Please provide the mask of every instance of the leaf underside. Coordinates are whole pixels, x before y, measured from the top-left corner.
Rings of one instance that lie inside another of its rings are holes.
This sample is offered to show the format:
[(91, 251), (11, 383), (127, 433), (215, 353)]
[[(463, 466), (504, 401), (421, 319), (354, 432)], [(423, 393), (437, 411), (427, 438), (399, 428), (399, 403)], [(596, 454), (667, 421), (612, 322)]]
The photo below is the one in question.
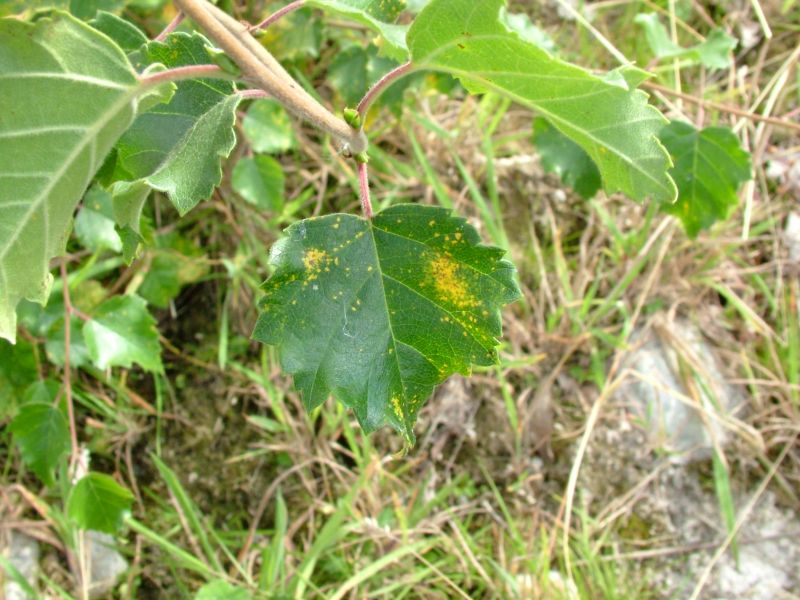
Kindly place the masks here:
[[(141, 179), (154, 189), (165, 192), (182, 216), (203, 200), (209, 197), (222, 178), (221, 160), (229, 155), (235, 144), (235, 111), (240, 100), (231, 81), (209, 79), (195, 79), (179, 83), (174, 95), (168, 103), (156, 105), (139, 116), (117, 144), (117, 158), (121, 173), (127, 179)], [(169, 68), (211, 63), (206, 48), (208, 43), (202, 35), (177, 32), (169, 35), (164, 42), (150, 42), (132, 57), (137, 67), (142, 70), (153, 64), (162, 64)]]
[(741, 148), (738, 138), (729, 128), (711, 127), (699, 131), (688, 123), (673, 121), (661, 133), (661, 140), (672, 156), (675, 165), (671, 173), (678, 186), (679, 197), (676, 203), (664, 207), (665, 211), (680, 218), (688, 235), (694, 237), (702, 230), (710, 227), (717, 221), (726, 219), (738, 203), (738, 188), (752, 177), (750, 154)]
[(413, 62), (417, 67), (447, 72), (459, 78), (471, 92), (494, 91), (536, 111), (586, 151), (600, 170), (605, 190), (610, 193), (620, 191), (638, 201), (648, 197), (661, 202), (672, 202), (676, 196), (675, 184), (668, 175), (669, 158), (657, 137), (666, 120), (654, 107), (648, 105), (646, 94), (629, 86), (623, 78), (614, 83), (554, 58), (537, 46), (522, 39), (499, 21), (498, 14), (504, 0), (432, 0), (412, 24), (407, 39)]
[(365, 431), (372, 431), (388, 423), (403, 434), (408, 443), (413, 443), (413, 427), (418, 411), (435, 387), (453, 373), (470, 374), (473, 365), (492, 365), (497, 361), (496, 347), (501, 331), (500, 307), (519, 297), (512, 264), (502, 259), (503, 250), (481, 245), (477, 232), (463, 219), (452, 217), (447, 209), (415, 205), (399, 205), (378, 213), (371, 222), (352, 215), (337, 214), (301, 221), (288, 228), (271, 253), (277, 271), (264, 285), (265, 294), (253, 338), (278, 347), (283, 368), (292, 375), (309, 411), (323, 403), (330, 394), (353, 410)]
[(13, 151), (4, 152), (0, 167), (0, 208), (4, 217), (0, 220), (0, 337), (14, 341), (16, 325), (15, 307), (22, 298), (43, 304), (48, 299), (52, 278), (49, 272), (49, 260), (63, 253), (74, 209), (113, 144), (133, 120), (136, 108), (137, 79), (125, 55), (105, 36), (68, 15), (58, 14), (52, 19), (40, 19), (34, 25), (11, 19), (0, 21), (0, 145)]

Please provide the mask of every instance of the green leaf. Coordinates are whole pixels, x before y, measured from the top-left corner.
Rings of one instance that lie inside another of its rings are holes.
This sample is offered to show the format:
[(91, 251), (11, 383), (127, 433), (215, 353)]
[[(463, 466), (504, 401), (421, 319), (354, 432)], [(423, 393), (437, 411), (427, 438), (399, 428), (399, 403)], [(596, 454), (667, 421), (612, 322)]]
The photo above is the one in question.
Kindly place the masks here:
[(285, 178), (281, 164), (272, 157), (264, 155), (257, 155), (253, 157), (245, 157), (236, 164), (232, 176), (232, 188), (248, 202), (270, 212), (280, 214), (284, 204)]
[(157, 241), (159, 248), (153, 251), (153, 257), (143, 282), (138, 290), (138, 294), (152, 305), (164, 308), (177, 296), (184, 285), (195, 282), (207, 274), (208, 266), (200, 248), (196, 244), (185, 238), (173, 234), (159, 237)]
[(554, 128), (546, 119), (537, 116), (534, 120), (534, 142), (540, 154), (542, 165), (546, 171), (558, 174), (564, 183), (568, 185), (584, 198), (588, 199), (593, 197), (601, 187), (601, 181), (600, 174), (596, 166), (589, 156), (581, 147)]
[(321, 22), (310, 9), (299, 9), (282, 18), (260, 34), (261, 39), (273, 54), (282, 61), (302, 60), (308, 58), (317, 58), (323, 41), (323, 27)]
[(670, 171), (678, 186), (679, 192), (677, 203), (663, 206), (665, 211), (680, 218), (689, 236), (694, 237), (703, 229), (707, 229), (717, 221), (726, 219), (731, 211), (738, 203), (738, 190), (742, 183), (752, 178), (750, 154), (741, 148), (738, 138), (730, 129), (722, 127), (710, 127), (699, 131), (688, 123), (673, 121), (661, 131), (661, 140), (671, 154), (675, 167)]
[(380, 35), (384, 42), (382, 49), (387, 56), (399, 61), (404, 61), (408, 59), (408, 50), (405, 42), (407, 26), (394, 24), (406, 6), (404, 0), (308, 0), (307, 5), (315, 6), (366, 25)]
[(0, 144), (13, 152), (4, 152), (0, 167), (0, 206), (3, 216), (0, 226), (0, 337), (14, 341), (16, 325), (15, 307), (22, 298), (42, 303), (47, 300), (52, 283), (49, 260), (63, 253), (74, 209), (109, 150), (133, 119), (136, 109), (137, 79), (123, 52), (104, 35), (68, 15), (59, 15), (53, 19), (41, 19), (34, 25), (11, 19), (0, 21)]
[(92, 27), (102, 32), (112, 39), (122, 50), (128, 53), (135, 51), (148, 42), (148, 38), (140, 29), (130, 22), (111, 13), (104, 11), (99, 11), (94, 19), (89, 22)]
[[(221, 181), (222, 173), (220, 161), (229, 155), (235, 144), (234, 126), (236, 108), (240, 100), (231, 82), (222, 80), (198, 79), (180, 82), (169, 104), (158, 104), (139, 116), (117, 144), (118, 167), (130, 180), (141, 179), (153, 188), (165, 192), (182, 216), (201, 201), (208, 198)], [(169, 35), (165, 42), (150, 42), (132, 58), (140, 70), (157, 62), (170, 68), (211, 63), (205, 48), (208, 43), (202, 35), (177, 32)]]
[(84, 198), (83, 205), (78, 214), (75, 221), (75, 233), (82, 245), (92, 251), (107, 249), (117, 252), (122, 251), (122, 243), (115, 229), (115, 223), (113, 217), (113, 204), (111, 195), (99, 186), (95, 186), (88, 191)]
[(15, 345), (0, 339), (0, 420), (4, 419), (13, 409), (15, 403), (21, 399), (26, 388), (38, 378), (36, 354), (32, 345), (26, 341), (21, 341)]
[(195, 600), (252, 600), (251, 594), (246, 590), (232, 585), (223, 580), (216, 580), (203, 586), (196, 594)]
[(649, 197), (662, 202), (672, 202), (676, 195), (675, 185), (667, 173), (669, 158), (656, 137), (666, 120), (655, 108), (647, 104), (647, 94), (612, 84), (576, 66), (557, 60), (535, 45), (521, 39), (498, 20), (498, 12), (504, 0), (433, 0), (419, 15), (412, 25), (407, 38), (415, 67), (446, 72), (458, 77), (471, 92), (493, 90), (537, 111), (558, 129), (584, 149), (599, 168), (606, 192), (621, 191), (637, 201)]
[(94, 17), (98, 11), (114, 11), (122, 9), (125, 4), (125, 0), (71, 0), (70, 5), (70, 12), (75, 16), (82, 19), (90, 19)]
[(436, 386), (453, 373), (470, 374), (473, 365), (493, 365), (496, 361), (497, 336), (501, 335), (500, 307), (518, 298), (513, 265), (502, 259), (503, 250), (481, 245), (475, 229), (445, 209), (416, 205), (398, 205), (377, 214), (371, 222), (345, 213), (309, 219), (293, 224), (271, 252), (276, 271), (264, 285), (265, 294), (253, 338), (278, 347), (283, 368), (293, 375), (308, 410), (321, 405), (330, 394), (354, 410), (364, 430), (373, 431), (388, 422), (413, 444), (413, 428), (417, 412)]
[(731, 63), (731, 52), (737, 45), (737, 40), (720, 29), (715, 29), (711, 31), (704, 42), (689, 48), (683, 48), (674, 43), (665, 27), (660, 21), (658, 15), (654, 13), (640, 13), (635, 18), (635, 22), (643, 27), (648, 44), (657, 58), (684, 58), (712, 69), (724, 69), (729, 67)]
[(112, 477), (104, 474), (92, 472), (78, 481), (71, 491), (67, 501), (67, 514), (81, 529), (99, 531), (114, 535), (121, 528), (125, 516), (129, 513), (134, 498), (131, 492), (117, 483)]
[(136, 296), (116, 296), (102, 303), (92, 315), (92, 319), (84, 324), (83, 334), (92, 360), (98, 368), (105, 369), (112, 366), (131, 367), (133, 363), (137, 363), (145, 370), (159, 373), (163, 371), (160, 355), (160, 347), (156, 322), (148, 312), (144, 300)]
[(510, 13), (503, 7), (500, 12), (500, 20), (509, 30), (517, 33), (522, 39), (535, 45), (552, 54), (556, 52), (556, 46), (549, 34), (532, 23), (529, 16), (523, 13)]
[(249, 108), (243, 122), (243, 128), (253, 150), (259, 153), (283, 153), (296, 147), (296, 142), (291, 122), (287, 113), (280, 103), (272, 100), (256, 100)]
[(45, 485), (50, 486), (54, 484), (54, 471), (70, 447), (70, 441), (68, 424), (62, 413), (50, 403), (36, 403), (24, 404), (15, 418), (12, 422), (10, 428), (20, 452), (23, 461), (42, 481)]
[(360, 46), (351, 46), (338, 53), (332, 61), (328, 70), (328, 81), (339, 93), (347, 106), (356, 106), (368, 89), (367, 74), (367, 68), (369, 56), (366, 50)]

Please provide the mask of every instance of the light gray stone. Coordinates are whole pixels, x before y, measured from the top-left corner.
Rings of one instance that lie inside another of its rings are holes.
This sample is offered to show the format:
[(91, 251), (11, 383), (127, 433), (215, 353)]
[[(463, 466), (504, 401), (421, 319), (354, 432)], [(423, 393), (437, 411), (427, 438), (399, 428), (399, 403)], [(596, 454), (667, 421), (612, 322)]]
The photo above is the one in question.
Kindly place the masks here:
[(84, 534), (85, 548), (90, 574), (90, 581), (89, 590), (91, 599), (105, 597), (115, 586), (119, 577), (128, 569), (128, 563), (116, 549), (115, 541), (113, 537), (105, 533), (94, 531), (88, 531)]
[[(37, 576), (39, 568), (39, 558), (40, 552), (38, 542), (33, 538), (23, 533), (12, 531), (9, 544), (4, 553), (9, 561), (35, 590)], [(30, 600), (30, 595), (26, 593), (20, 585), (13, 581), (8, 581), (9, 577), (5, 575), (6, 580), (3, 586), (3, 597), (7, 600)]]
[[(727, 383), (714, 349), (703, 337), (696, 327), (684, 320), (677, 319), (673, 321), (658, 321), (651, 327), (635, 331), (630, 339), (631, 351), (622, 359), (622, 367), (631, 373), (616, 395), (646, 428), (651, 446), (670, 452), (675, 462), (688, 462), (709, 457), (715, 441), (722, 448), (729, 436), (722, 424), (742, 403), (743, 399), (739, 389)], [(700, 399), (696, 404), (685, 382), (689, 378)]]

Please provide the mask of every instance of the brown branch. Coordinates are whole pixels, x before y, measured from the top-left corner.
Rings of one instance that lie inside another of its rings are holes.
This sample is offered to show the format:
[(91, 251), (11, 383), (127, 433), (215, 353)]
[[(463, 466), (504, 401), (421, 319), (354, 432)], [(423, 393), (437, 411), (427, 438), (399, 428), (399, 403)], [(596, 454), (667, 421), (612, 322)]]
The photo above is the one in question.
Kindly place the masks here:
[(652, 82), (644, 82), (642, 86), (667, 95), (672, 96), (700, 106), (739, 116), (754, 121), (768, 123), (780, 127), (800, 131), (800, 124), (774, 117), (760, 115), (746, 110), (702, 99), (691, 95), (676, 91)]
[(69, 290), (68, 277), (65, 260), (60, 263), (60, 272), (62, 280), (62, 290), (64, 306), (64, 380), (63, 378), (67, 409), (71, 444), (70, 471), (77, 465), (80, 457), (80, 450), (77, 437), (77, 431), (72, 393), (70, 356), (71, 336), (71, 320), (73, 312)]
[(221, 47), (241, 70), (245, 78), (267, 92), (297, 116), (308, 121), (337, 138), (343, 146), (354, 155), (366, 151), (367, 141), (364, 133), (352, 128), (325, 108), (296, 82), (258, 41), (251, 35), (248, 27), (205, 0), (175, 0), (175, 4), (199, 25), (214, 42)]

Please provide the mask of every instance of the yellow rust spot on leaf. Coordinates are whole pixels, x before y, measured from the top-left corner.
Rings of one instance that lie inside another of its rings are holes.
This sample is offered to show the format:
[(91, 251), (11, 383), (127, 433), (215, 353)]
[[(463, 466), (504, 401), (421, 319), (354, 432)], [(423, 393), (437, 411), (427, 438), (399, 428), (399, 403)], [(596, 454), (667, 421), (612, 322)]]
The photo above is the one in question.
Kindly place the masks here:
[(395, 396), (392, 396), (391, 401), (394, 413), (397, 418), (400, 422), (404, 422), (404, 415), (399, 397)]
[(306, 284), (310, 281), (316, 280), (322, 271), (330, 271), (329, 264), (331, 260), (326, 251), (315, 248), (310, 248), (305, 253), (303, 259), (306, 275)]
[(460, 309), (474, 308), (480, 304), (478, 300), (472, 293), (466, 280), (461, 272), (458, 263), (448, 256), (440, 255), (431, 261), (428, 267), (428, 275), (433, 284), (439, 299)]

